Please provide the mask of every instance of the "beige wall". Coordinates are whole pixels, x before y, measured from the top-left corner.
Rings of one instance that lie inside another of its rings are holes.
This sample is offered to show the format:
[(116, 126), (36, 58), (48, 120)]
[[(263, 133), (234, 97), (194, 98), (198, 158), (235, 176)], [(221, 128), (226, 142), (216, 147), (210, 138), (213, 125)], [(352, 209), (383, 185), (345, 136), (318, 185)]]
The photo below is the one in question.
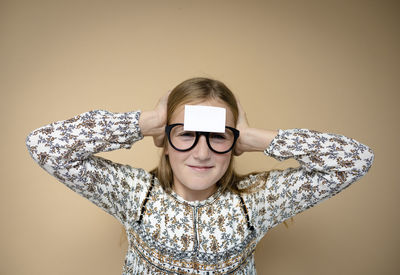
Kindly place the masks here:
[[(289, 275), (294, 274), (400, 274), (399, 253), (399, 180), (395, 173), (399, 151), (399, 5), (397, 1), (110, 1), (11, 1), (0, 1), (1, 176), (0, 195), (0, 273), (9, 275), (86, 274), (121, 274), (127, 242), (120, 243), (121, 227), (116, 220), (65, 187), (38, 167), (30, 158), (24, 144), (26, 135), (33, 129), (56, 120), (66, 119), (91, 109), (104, 109), (121, 112), (138, 109), (146, 110), (152, 108), (163, 93), (189, 77), (206, 76), (222, 80), (237, 94), (245, 108), (252, 126), (272, 129), (301, 127), (344, 134), (371, 146), (376, 154), (375, 162), (369, 174), (337, 196), (297, 216), (287, 229), (282, 225), (275, 227), (261, 242), (255, 255), (259, 274)], [(135, 144), (133, 149), (102, 154), (112, 160), (149, 169), (156, 165), (159, 152), (153, 146), (150, 138)], [(238, 171), (244, 172), (296, 165), (294, 161), (280, 163), (255, 152), (237, 158)]]

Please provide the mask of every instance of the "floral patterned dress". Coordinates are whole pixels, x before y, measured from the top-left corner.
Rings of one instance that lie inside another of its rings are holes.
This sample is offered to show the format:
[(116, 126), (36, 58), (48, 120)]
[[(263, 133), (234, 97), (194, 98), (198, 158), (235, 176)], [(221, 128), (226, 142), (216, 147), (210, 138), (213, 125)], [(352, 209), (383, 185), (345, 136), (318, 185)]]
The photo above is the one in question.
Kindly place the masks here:
[(129, 243), (122, 274), (256, 274), (254, 259), (255, 247), (270, 228), (336, 194), (364, 175), (372, 164), (374, 156), (370, 148), (350, 138), (335, 134), (321, 133), (304, 129), (281, 130), (266, 149), (264, 154), (279, 160), (294, 158), (300, 163), (300, 167), (272, 171), (250, 175), (240, 182), (240, 187), (249, 187), (257, 183), (258, 187), (254, 192), (238, 194), (218, 191), (204, 201), (186, 201), (174, 192), (166, 193), (160, 185), (158, 179), (145, 170), (112, 162), (95, 155), (95, 153), (131, 147), (133, 143), (143, 138), (138, 123), (141, 112), (113, 113), (101, 110), (97, 110), (84, 113), (68, 120), (56, 122), (33, 131), (27, 138), (26, 143), (31, 156), (40, 166), (68, 187), (89, 200), (119, 220), (125, 227)]

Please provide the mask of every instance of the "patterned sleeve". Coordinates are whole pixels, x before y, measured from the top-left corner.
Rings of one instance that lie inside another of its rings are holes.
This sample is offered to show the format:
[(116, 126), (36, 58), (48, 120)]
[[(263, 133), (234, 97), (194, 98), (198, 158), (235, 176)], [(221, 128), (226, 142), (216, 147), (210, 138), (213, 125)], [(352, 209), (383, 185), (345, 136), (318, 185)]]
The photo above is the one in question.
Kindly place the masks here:
[[(274, 170), (270, 172), (266, 182), (259, 191), (252, 195), (253, 219), (257, 226), (264, 234), (271, 228), (289, 218), (313, 206), (322, 201), (335, 195), (366, 174), (371, 166), (375, 155), (370, 148), (350, 138), (336, 134), (321, 133), (305, 129), (292, 129), (290, 130), (280, 130), (264, 153), (280, 161), (290, 158), (296, 159), (301, 165), (296, 168), (290, 168), (282, 171)], [(260, 178), (261, 174), (252, 178), (256, 180)]]
[[(145, 179), (148, 175), (141, 169), (135, 169), (129, 166), (118, 164), (94, 155), (95, 153), (109, 151), (124, 148), (129, 149), (134, 142), (143, 138), (138, 125), (140, 111), (124, 113), (113, 113), (101, 110), (97, 110), (84, 113), (68, 120), (53, 123), (35, 130), (27, 136), (26, 143), (29, 151), (33, 159), (45, 170), (74, 191), (97, 205), (108, 213), (114, 216), (122, 222), (126, 221), (127, 215), (132, 216), (138, 207), (135, 203), (135, 196), (140, 196), (145, 188), (138, 184), (139, 179)], [(130, 192), (133, 188), (135, 192)]]

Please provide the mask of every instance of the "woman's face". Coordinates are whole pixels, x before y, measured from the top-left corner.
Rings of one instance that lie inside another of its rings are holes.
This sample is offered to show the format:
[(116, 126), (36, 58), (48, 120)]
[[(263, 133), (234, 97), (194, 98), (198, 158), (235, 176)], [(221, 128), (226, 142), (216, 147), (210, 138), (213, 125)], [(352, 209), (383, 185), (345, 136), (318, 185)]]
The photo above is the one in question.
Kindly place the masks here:
[[(171, 167), (173, 171), (174, 189), (177, 194), (188, 200), (202, 200), (207, 198), (215, 192), (216, 188), (216, 184), (226, 171), (230, 163), (232, 151), (224, 154), (218, 154), (214, 152), (208, 147), (205, 136), (201, 135), (198, 142), (194, 148), (188, 151), (184, 152), (177, 151), (168, 143), (166, 150), (166, 154), (168, 154)], [(235, 127), (233, 114), (228, 106), (223, 102), (212, 99), (199, 103), (189, 105), (197, 105), (221, 107), (226, 109), (226, 126)], [(184, 105), (180, 105), (175, 111), (171, 117), (170, 124), (184, 122)]]

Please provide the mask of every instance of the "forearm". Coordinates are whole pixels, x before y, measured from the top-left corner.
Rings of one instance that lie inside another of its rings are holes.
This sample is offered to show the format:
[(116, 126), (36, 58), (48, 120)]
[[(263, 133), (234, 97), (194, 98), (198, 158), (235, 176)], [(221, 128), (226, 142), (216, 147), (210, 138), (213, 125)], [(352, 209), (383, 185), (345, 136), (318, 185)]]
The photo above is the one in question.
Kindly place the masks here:
[(278, 160), (285, 160), (289, 158), (294, 158), (300, 163), (303, 170), (307, 172), (316, 172), (326, 179), (330, 182), (345, 183), (347, 184), (354, 181), (366, 173), (372, 164), (374, 157), (372, 150), (367, 146), (351, 138), (342, 135), (326, 133), (322, 133), (306, 129), (291, 129), (289, 130), (281, 130), (265, 152), (268, 155)]
[(113, 113), (101, 110), (97, 110), (84, 113), (68, 120), (60, 121), (44, 126), (30, 133), (27, 139), (27, 146), (33, 158), (41, 165), (59, 166), (72, 165), (74, 161), (80, 161), (98, 152), (115, 150), (122, 148), (129, 148), (135, 141), (140, 139), (141, 135), (139, 130), (137, 121), (139, 112), (119, 113)]

